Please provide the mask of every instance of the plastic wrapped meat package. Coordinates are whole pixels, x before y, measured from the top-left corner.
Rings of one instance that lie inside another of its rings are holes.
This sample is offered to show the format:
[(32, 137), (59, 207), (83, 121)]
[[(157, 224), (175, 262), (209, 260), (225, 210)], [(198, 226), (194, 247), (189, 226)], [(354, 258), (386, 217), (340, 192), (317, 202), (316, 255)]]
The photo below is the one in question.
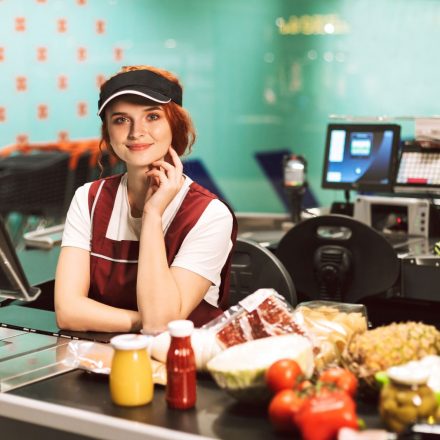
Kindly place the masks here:
[[(92, 373), (108, 375), (111, 370), (111, 364), (114, 351), (112, 345), (99, 343), (88, 341), (72, 341), (68, 344), (68, 348), (66, 357), (63, 361), (65, 365), (85, 370)], [(166, 385), (166, 369), (164, 364), (153, 359), (151, 359), (152, 370), (153, 374), (153, 381), (155, 384)]]
[(296, 321), (293, 313), (294, 309), (286, 300), (273, 289), (260, 289), (239, 302), (239, 304), (231, 307), (220, 316), (202, 327), (214, 332), (219, 345), (224, 349), (245, 342), (266, 337), (288, 334), (298, 334), (304, 336), (305, 332)]
[(315, 350), (315, 365), (318, 371), (329, 365), (339, 365), (341, 354), (353, 335), (357, 333), (361, 333), (367, 330), (368, 326), (367, 314), (365, 306), (361, 304), (354, 304), (326, 301), (311, 301), (298, 304), (294, 312), (294, 317), (299, 326), (304, 329), (312, 340)]

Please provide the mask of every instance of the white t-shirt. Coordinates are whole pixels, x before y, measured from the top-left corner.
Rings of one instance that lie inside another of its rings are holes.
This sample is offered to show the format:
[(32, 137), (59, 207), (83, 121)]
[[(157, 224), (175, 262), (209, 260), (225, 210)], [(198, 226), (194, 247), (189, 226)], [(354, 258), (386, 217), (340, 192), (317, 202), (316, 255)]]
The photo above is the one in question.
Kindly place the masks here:
[[(214, 199), (209, 204), (193, 228), (186, 236), (176, 256), (171, 265), (187, 269), (200, 275), (209, 280), (212, 284), (204, 298), (210, 305), (217, 306), (221, 271), (232, 247), (231, 236), (233, 221), (230, 211), (220, 200)], [(92, 182), (79, 187), (76, 191), (67, 214), (62, 242), (62, 246), (71, 246), (90, 251), (91, 235), (91, 221), (88, 203), (88, 194)], [(131, 217), (127, 191), (127, 174), (122, 177), (117, 193), (113, 209), (106, 234), (107, 238), (118, 241), (123, 240), (139, 241), (141, 226), (141, 218)], [(192, 182), (189, 177), (185, 175), (185, 181), (179, 192), (165, 210), (162, 219), (162, 228), (165, 234), (180, 206)]]

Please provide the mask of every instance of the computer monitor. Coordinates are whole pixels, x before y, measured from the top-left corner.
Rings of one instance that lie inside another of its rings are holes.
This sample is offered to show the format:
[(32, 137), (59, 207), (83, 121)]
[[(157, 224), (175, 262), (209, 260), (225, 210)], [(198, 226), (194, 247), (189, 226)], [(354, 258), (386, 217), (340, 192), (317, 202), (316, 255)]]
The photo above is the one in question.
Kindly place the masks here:
[(409, 141), (404, 143), (401, 149), (397, 173), (394, 188), (394, 192), (398, 193), (431, 194), (436, 195), (440, 194), (440, 149), (423, 147), (421, 145)]
[(344, 123), (342, 124), (329, 124), (327, 130), (325, 154), (323, 170), (322, 187), (331, 189), (384, 192), (392, 192), (396, 168), (398, 148), (400, 140), (400, 126), (395, 124), (356, 124)]
[(34, 300), (40, 295), (41, 291), (39, 288), (30, 286), (21, 264), (19, 260), (12, 242), (3, 220), (0, 215), (0, 298), (8, 298), (17, 299), (25, 301), (30, 301)]

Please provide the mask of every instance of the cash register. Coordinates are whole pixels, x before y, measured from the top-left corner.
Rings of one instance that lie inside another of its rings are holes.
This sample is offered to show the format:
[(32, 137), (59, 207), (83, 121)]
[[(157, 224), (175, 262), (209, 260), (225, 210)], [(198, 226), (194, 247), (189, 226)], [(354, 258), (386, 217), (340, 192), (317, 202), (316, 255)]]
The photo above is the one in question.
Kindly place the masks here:
[[(440, 215), (435, 196), (440, 194), (440, 148), (425, 147), (417, 141), (402, 141), (400, 137), (400, 126), (396, 124), (362, 124), (340, 123), (342, 124), (328, 124), (322, 181), (322, 188), (345, 190), (345, 201), (332, 204), (332, 212), (352, 215), (354, 219), (361, 221), (384, 235), (396, 251), (401, 263), (400, 285), (398, 291), (400, 297), (440, 302), (440, 295), (437, 287), (440, 283), (440, 257), (434, 253), (434, 245), (440, 238)], [(353, 204), (349, 199), (350, 191), (357, 191)]]

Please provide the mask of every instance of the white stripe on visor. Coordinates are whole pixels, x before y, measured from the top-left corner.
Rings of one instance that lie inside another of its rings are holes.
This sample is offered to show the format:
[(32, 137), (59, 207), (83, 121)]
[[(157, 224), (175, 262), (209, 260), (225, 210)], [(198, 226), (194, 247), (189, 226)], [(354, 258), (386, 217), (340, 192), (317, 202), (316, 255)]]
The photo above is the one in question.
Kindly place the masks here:
[(110, 96), (101, 106), (98, 111), (97, 115), (100, 116), (101, 112), (110, 101), (119, 96), (127, 94), (132, 94), (144, 97), (153, 101), (164, 104), (168, 103), (171, 101), (171, 97), (167, 100), (160, 100), (149, 95), (145, 93), (134, 90), (123, 90), (118, 92), (117, 92)]

